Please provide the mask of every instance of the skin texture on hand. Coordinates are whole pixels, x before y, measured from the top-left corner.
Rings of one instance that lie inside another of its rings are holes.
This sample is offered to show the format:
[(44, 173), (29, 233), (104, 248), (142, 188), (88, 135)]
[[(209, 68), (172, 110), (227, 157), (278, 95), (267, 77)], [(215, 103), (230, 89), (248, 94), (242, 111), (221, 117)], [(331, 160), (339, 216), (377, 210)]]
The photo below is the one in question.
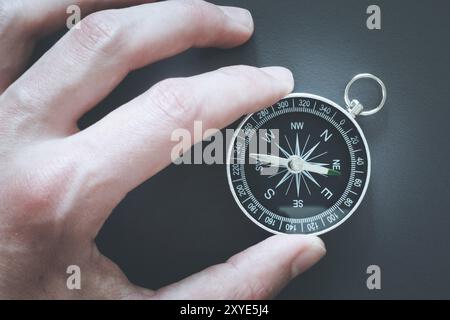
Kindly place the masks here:
[[(193, 130), (194, 120), (202, 120), (204, 128), (223, 128), (245, 114), (251, 113), (274, 103), (293, 90), (293, 78), (291, 72), (281, 67), (258, 68), (247, 66), (233, 66), (188, 78), (165, 79), (83, 131), (77, 129), (77, 120), (112, 91), (129, 72), (192, 47), (208, 47), (231, 48), (245, 43), (253, 34), (253, 21), (248, 10), (232, 7), (221, 7), (199, 0), (173, 0), (161, 2), (122, 0), (105, 1), (83, 0), (41, 0), (38, 5), (34, 0), (0, 1), (0, 182), (0, 298), (74, 299), (261, 299), (273, 297), (292, 279), (318, 261), (325, 253), (323, 242), (315, 236), (274, 236), (234, 256), (222, 264), (211, 267), (176, 283), (157, 290), (139, 288), (130, 283), (118, 267), (99, 252), (95, 244), (95, 237), (112, 210), (128, 192), (170, 164), (173, 144), (170, 140), (171, 132), (179, 127)], [(73, 28), (28, 70), (23, 70), (35, 42), (42, 36), (64, 26), (67, 5), (79, 4), (85, 16), (79, 28)], [(66, 268), (75, 263), (82, 271), (81, 290), (68, 290)]]

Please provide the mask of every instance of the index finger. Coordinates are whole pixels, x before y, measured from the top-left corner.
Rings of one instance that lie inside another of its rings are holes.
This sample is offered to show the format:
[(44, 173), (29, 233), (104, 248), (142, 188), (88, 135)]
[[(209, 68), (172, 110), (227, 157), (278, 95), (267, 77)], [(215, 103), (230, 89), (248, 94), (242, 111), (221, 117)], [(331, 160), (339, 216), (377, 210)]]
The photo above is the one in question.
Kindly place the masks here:
[[(178, 129), (186, 129), (190, 134), (189, 145), (199, 142), (205, 132), (223, 128), (245, 114), (251, 113), (273, 104), (292, 91), (294, 83), (292, 73), (287, 69), (280, 67), (258, 68), (246, 66), (234, 66), (188, 78), (180, 78), (164, 80), (156, 85), (147, 92), (112, 112), (97, 123), (74, 136), (75, 142), (88, 149), (87, 153), (95, 157), (97, 172), (109, 178), (113, 173), (121, 182), (116, 186), (128, 192), (172, 162), (173, 148), (177, 143), (171, 140), (173, 132)], [(200, 134), (193, 132), (196, 121), (202, 122), (202, 130)]]
[[(253, 112), (273, 104), (293, 90), (293, 76), (289, 70), (279, 67), (273, 67), (260, 69), (246, 66), (234, 66), (188, 78), (169, 79), (158, 84), (147, 92), (114, 111), (92, 126), (68, 138), (74, 148), (81, 151), (90, 176), (95, 176), (107, 195), (115, 194), (124, 195), (171, 163), (174, 146), (179, 143), (172, 141), (172, 133), (179, 128), (192, 134), (186, 139), (189, 146), (199, 141), (207, 131), (223, 128), (245, 114)], [(92, 229), (88, 232), (95, 234), (111, 212), (104, 211), (90, 221), (86, 221)], [(195, 120), (201, 120), (204, 132), (194, 133)]]

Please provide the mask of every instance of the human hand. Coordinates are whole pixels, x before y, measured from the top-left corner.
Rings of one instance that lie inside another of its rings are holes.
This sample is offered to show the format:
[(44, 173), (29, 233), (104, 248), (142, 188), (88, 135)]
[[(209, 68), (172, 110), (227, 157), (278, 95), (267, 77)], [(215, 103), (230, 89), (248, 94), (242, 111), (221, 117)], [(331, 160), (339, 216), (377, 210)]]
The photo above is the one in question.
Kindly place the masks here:
[[(168, 1), (151, 4), (141, 0), (116, 0), (110, 1), (68, 0), (16, 1), (0, 0), (0, 291), (0, 298), (49, 298), (208, 299), (258, 299), (272, 297), (291, 279), (318, 261), (326, 253), (320, 238), (305, 236), (274, 236), (234, 256), (225, 263), (214, 266), (170, 286), (154, 291), (133, 286), (118, 267), (99, 252), (95, 244), (95, 237), (112, 210), (128, 192), (171, 163), (172, 144), (170, 138), (172, 131), (178, 128), (193, 129), (194, 120), (202, 120), (204, 128), (222, 128), (241, 116), (273, 104), (293, 89), (293, 76), (287, 69), (276, 67), (259, 69), (246, 66), (234, 66), (189, 78), (170, 79), (160, 82), (140, 96), (120, 107), (87, 129), (80, 131), (77, 127), (77, 120), (106, 96), (130, 71), (193, 47), (234, 47), (246, 42), (254, 31), (251, 15), (243, 9), (216, 6), (202, 1)], [(39, 60), (19, 77), (37, 38), (62, 26), (66, 18), (66, 7), (76, 1), (83, 13), (97, 11), (83, 20), (79, 29), (73, 28)], [(81, 268), (81, 290), (68, 290), (66, 268), (74, 264)], [(132, 6), (124, 9), (103, 10), (127, 5)]]

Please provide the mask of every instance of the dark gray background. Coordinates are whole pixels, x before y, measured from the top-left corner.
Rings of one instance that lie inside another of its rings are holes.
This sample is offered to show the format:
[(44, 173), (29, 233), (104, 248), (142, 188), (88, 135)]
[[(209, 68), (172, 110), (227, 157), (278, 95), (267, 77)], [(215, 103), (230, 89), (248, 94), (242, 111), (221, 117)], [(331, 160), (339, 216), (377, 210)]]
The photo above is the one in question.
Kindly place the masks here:
[[(187, 76), (234, 64), (247, 64), (259, 66), (280, 65), (290, 68), (295, 75), (296, 91), (308, 92), (324, 96), (342, 105), (344, 87), (351, 77), (360, 72), (371, 72), (382, 78), (388, 88), (388, 100), (383, 111), (373, 116), (357, 118), (366, 134), (372, 156), (372, 177), (366, 198), (355, 215), (339, 228), (322, 237), (327, 246), (328, 254), (320, 263), (290, 284), (278, 297), (290, 299), (319, 298), (331, 299), (348, 298), (450, 298), (450, 196), (449, 192), (450, 44), (450, 4), (446, 1), (362, 1), (234, 0), (215, 3), (244, 6), (253, 12), (256, 28), (254, 38), (243, 47), (227, 51), (211, 49), (194, 50), (133, 73), (103, 102), (80, 122), (84, 127), (142, 92), (161, 79), (176, 76)], [(156, 288), (171, 283), (213, 264), (220, 263), (235, 253), (270, 236), (247, 219), (236, 205), (228, 188), (224, 165), (210, 166), (171, 166), (129, 194), (110, 217), (97, 239), (100, 249), (121, 267), (132, 282), (150, 288)], [(371, 4), (379, 4), (382, 10), (382, 31), (369, 31), (366, 27), (366, 8)], [(373, 263), (382, 268), (382, 291), (369, 291), (366, 287), (366, 267)], [(352, 92), (368, 104), (378, 101), (379, 94), (376, 85), (364, 83)]]

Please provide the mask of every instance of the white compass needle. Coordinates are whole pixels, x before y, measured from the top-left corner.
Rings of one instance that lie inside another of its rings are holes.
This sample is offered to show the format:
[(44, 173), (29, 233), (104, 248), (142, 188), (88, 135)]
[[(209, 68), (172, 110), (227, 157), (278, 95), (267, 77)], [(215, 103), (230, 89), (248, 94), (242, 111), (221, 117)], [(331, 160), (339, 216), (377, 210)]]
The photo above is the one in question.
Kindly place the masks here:
[(288, 165), (288, 159), (275, 156), (271, 155), (261, 154), (250, 154), (250, 157), (261, 162), (269, 164), (272, 166), (279, 167), (287, 167)]
[(328, 168), (320, 166), (320, 165), (311, 164), (307, 162), (305, 162), (303, 166), (303, 168), (306, 172), (307, 171), (319, 174), (327, 175), (327, 174), (329, 170)]
[(336, 176), (340, 175), (340, 172), (335, 170), (324, 167), (319, 164), (315, 164), (307, 162), (306, 161), (303, 165), (303, 170), (306, 171), (319, 174), (331, 176)]

